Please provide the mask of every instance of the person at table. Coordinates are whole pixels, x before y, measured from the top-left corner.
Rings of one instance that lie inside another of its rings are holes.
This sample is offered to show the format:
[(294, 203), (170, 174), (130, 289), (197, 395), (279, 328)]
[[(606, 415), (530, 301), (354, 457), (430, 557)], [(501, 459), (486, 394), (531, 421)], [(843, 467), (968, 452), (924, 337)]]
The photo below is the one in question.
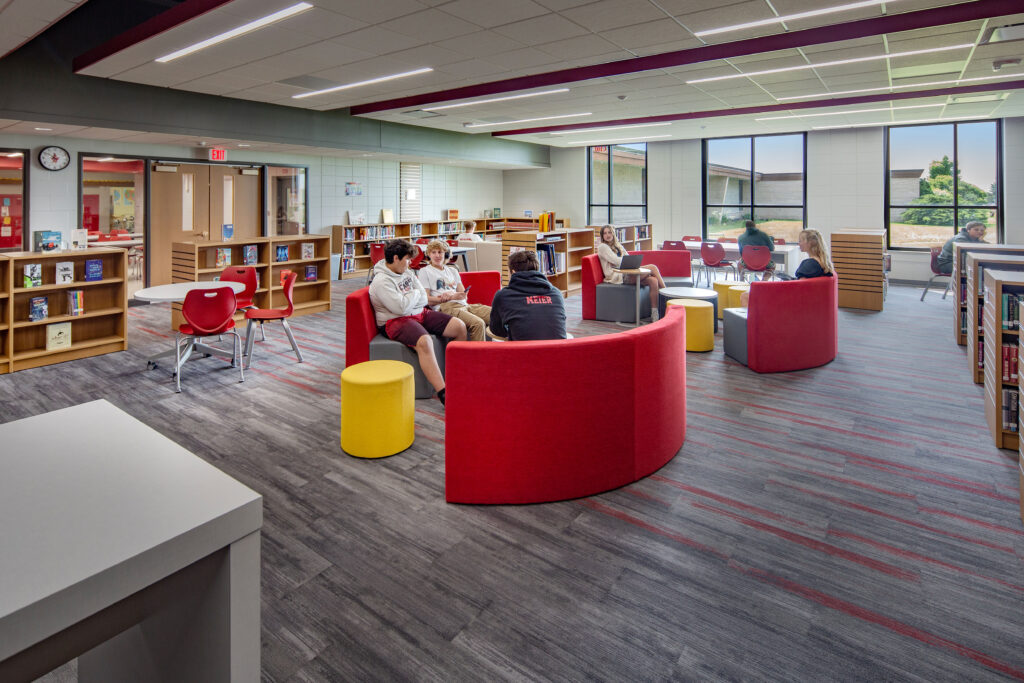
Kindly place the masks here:
[[(624, 274), (616, 271), (627, 252), (618, 240), (614, 227), (610, 225), (606, 225), (601, 228), (600, 235), (600, 242), (597, 248), (597, 254), (601, 264), (605, 282), (616, 284), (635, 284), (637, 276)], [(657, 319), (659, 306), (658, 291), (666, 286), (658, 267), (653, 264), (642, 264), (641, 267), (650, 271), (650, 275), (640, 275), (640, 286), (648, 285), (651, 303), (652, 319)]]
[(464, 231), (457, 236), (457, 240), (484, 241), (480, 234), (475, 233), (476, 222), (471, 220), (465, 222), (463, 228)]
[(485, 337), (485, 330), (490, 321), (491, 307), (481, 304), (467, 304), (467, 292), (464, 287), (458, 269), (448, 265), (448, 245), (440, 240), (433, 240), (427, 245), (426, 252), (429, 264), (418, 271), (418, 277), (427, 293), (428, 305), (433, 309), (462, 320), (467, 327), (469, 339), (473, 341), (483, 341)]
[(527, 250), (510, 253), (508, 263), (511, 274), (508, 285), (497, 292), (491, 305), (489, 329), (494, 336), (512, 341), (559, 339), (566, 339), (566, 317), (564, 301), (561, 291), (554, 287), (540, 270), (540, 264), (535, 252)]
[(398, 341), (416, 350), (421, 370), (436, 392), (441, 403), (445, 404), (445, 383), (435, 356), (431, 333), (459, 341), (467, 340), (467, 329), (462, 321), (447, 314), (427, 308), (428, 299), (427, 294), (414, 272), (409, 269), (410, 259), (419, 250), (406, 240), (397, 239), (386, 242), (384, 258), (375, 263), (369, 293), (379, 331), (387, 338)]
[[(834, 268), (831, 262), (823, 237), (819, 231), (814, 229), (804, 229), (799, 235), (798, 242), (800, 251), (809, 255), (801, 263), (797, 269), (794, 277), (779, 273), (778, 278), (785, 280), (804, 279), (823, 277), (832, 277), (834, 273)], [(749, 291), (745, 291), (741, 294), (740, 303), (743, 308), (747, 307), (749, 298)]]
[(956, 242), (965, 243), (963, 242), (976, 243), (982, 242), (986, 231), (986, 226), (980, 222), (975, 221), (967, 223), (963, 229), (954, 237), (946, 241), (940, 253), (936, 259), (936, 263), (941, 274), (952, 275), (953, 257), (953, 244)]
[[(773, 252), (775, 246), (773, 238), (765, 232), (759, 229), (753, 220), (745, 220), (745, 231), (738, 238), (738, 247), (741, 257), (739, 261), (740, 267), (740, 273), (746, 266), (742, 260), (742, 254), (744, 246), (763, 246), (768, 248), (770, 252)], [(773, 260), (769, 260), (768, 264), (766, 265), (762, 279), (766, 280), (771, 278), (775, 274), (776, 264)]]

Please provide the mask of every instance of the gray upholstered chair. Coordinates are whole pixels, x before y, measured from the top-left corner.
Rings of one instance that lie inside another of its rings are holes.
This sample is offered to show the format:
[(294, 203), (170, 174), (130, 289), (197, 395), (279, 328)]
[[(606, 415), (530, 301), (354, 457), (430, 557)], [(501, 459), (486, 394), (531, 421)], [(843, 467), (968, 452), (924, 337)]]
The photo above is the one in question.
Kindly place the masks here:
[[(636, 284), (621, 284), (601, 283), (596, 286), (596, 320), (619, 322), (633, 322), (636, 318)], [(651, 317), (651, 308), (649, 286), (643, 285), (640, 292), (640, 318)]]
[[(400, 342), (389, 339), (377, 333), (369, 343), (369, 360), (394, 360), (404, 362), (414, 366), (415, 398), (430, 398), (435, 394), (434, 389), (423, 373), (420, 367), (417, 353), (411, 348)], [(443, 377), (445, 367), (445, 352), (446, 340), (431, 334), (437, 361)]]

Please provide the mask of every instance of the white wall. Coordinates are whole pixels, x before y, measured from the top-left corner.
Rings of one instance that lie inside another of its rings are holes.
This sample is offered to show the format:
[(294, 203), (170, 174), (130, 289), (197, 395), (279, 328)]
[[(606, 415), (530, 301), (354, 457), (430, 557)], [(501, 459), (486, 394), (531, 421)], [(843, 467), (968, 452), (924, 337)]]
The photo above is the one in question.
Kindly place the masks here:
[(702, 171), (701, 140), (681, 140), (662, 143), (652, 143), (648, 145), (648, 220), (652, 225), (654, 241), (659, 244), (666, 239), (677, 240), (684, 236), (701, 235), (702, 205), (701, 175)]
[(501, 207), (505, 216), (522, 216), (525, 210), (532, 210), (536, 216), (538, 212), (552, 210), (556, 212), (556, 217), (569, 218), (571, 227), (585, 227), (587, 223), (587, 157), (586, 148), (551, 149), (551, 167), (546, 169), (512, 170), (503, 172), (503, 200)]
[(1024, 244), (1024, 117), (1004, 119), (1003, 134), (1003, 156), (1004, 184), (1003, 190), (1004, 210), (1004, 238), (1006, 243), (1017, 244)]

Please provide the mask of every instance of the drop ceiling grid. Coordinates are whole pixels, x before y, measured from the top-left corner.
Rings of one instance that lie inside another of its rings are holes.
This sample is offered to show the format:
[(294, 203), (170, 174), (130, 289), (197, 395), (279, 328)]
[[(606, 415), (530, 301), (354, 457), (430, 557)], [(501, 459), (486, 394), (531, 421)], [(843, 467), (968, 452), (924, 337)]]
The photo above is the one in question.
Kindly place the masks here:
[(9, 0), (0, 3), (0, 57), (12, 52), (85, 2), (86, 0)]

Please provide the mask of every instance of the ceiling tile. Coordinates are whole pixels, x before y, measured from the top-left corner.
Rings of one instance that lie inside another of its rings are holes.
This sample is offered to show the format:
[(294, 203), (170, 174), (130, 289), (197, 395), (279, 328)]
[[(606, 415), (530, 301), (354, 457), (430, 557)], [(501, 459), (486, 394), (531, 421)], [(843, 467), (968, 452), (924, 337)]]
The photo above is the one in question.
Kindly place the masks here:
[[(775, 16), (768, 5), (764, 0), (750, 0), (714, 8), (701, 11), (694, 11), (676, 15), (677, 19), (690, 30), (694, 32), (719, 28), (728, 26), (771, 18)], [(716, 40), (724, 36), (723, 40), (727, 42), (739, 39), (739, 33), (730, 33), (715, 35)], [(771, 33), (782, 30), (778, 27), (763, 27), (758, 30), (764, 33)]]
[(411, 48), (428, 43), (426, 39), (414, 36), (409, 36), (375, 26), (358, 30), (328, 41), (334, 43), (374, 55), (381, 55), (391, 52)]
[(585, 29), (561, 16), (555, 15), (525, 20), (497, 28), (495, 32), (528, 45), (536, 45), (583, 35), (587, 33)]
[(464, 78), (471, 78), (489, 76), (504, 72), (505, 68), (480, 59), (466, 60), (459, 62), (447, 64), (437, 69), (441, 72)]
[(489, 28), (519, 21), (550, 13), (548, 9), (530, 0), (517, 0), (513, 3), (506, 0), (455, 0), (440, 7), (442, 12), (478, 25)]
[(620, 27), (664, 18), (666, 13), (647, 0), (599, 0), (587, 5), (564, 10), (561, 14), (568, 19), (591, 31), (597, 32), (610, 30)]
[(632, 55), (618, 48), (613, 44), (601, 37), (593, 34), (588, 34), (562, 40), (558, 40), (537, 46), (537, 48), (553, 56), (563, 59), (572, 59), (596, 57), (601, 57), (601, 62), (614, 60), (616, 55), (624, 57), (631, 57)]
[(676, 41), (689, 41), (693, 47), (701, 45), (700, 41), (692, 37), (692, 35), (672, 19), (665, 18), (601, 32), (601, 36), (621, 47), (627, 49), (633, 49), (655, 44)]
[(450, 51), (458, 52), (466, 56), (485, 58), (490, 52), (501, 52), (524, 47), (524, 43), (492, 31), (480, 31), (466, 35), (433, 43)]
[(348, 16), (315, 7), (310, 10), (302, 13), (287, 20), (287, 28), (293, 31), (318, 38), (325, 39), (330, 38), (369, 26), (367, 22)]
[(558, 11), (586, 4), (593, 2), (593, 0), (537, 0), (538, 3), (551, 10)]
[(557, 68), (561, 66), (552, 56), (543, 51), (530, 48), (524, 48), (496, 54), (488, 55), (488, 61), (506, 68), (535, 68), (539, 71), (546, 70), (537, 68), (550, 65), (551, 69)]
[(390, 20), (423, 10), (424, 4), (415, 0), (374, 0), (370, 2), (363, 0), (317, 0), (316, 4), (326, 9), (334, 11), (347, 16), (356, 17), (363, 21), (373, 24)]
[(415, 36), (425, 39), (429, 42), (434, 42), (454, 37), (477, 32), (480, 27), (476, 25), (446, 14), (436, 9), (428, 9), (380, 24), (380, 28), (410, 36)]

